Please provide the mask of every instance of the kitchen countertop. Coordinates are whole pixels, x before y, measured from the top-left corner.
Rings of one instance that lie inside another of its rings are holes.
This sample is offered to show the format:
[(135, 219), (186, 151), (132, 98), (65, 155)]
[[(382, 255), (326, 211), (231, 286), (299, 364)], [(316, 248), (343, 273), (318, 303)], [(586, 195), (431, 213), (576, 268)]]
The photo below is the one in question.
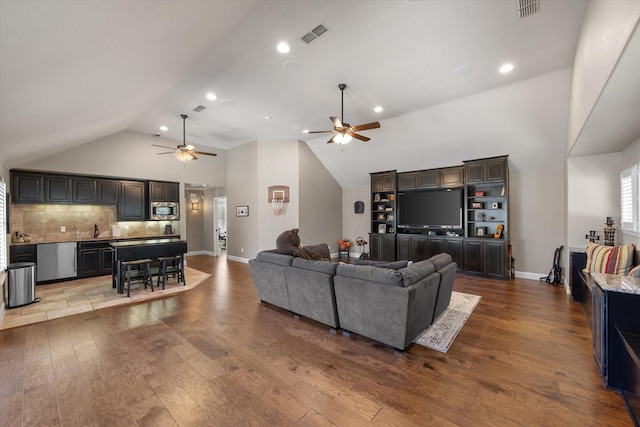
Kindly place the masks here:
[(629, 276), (604, 274), (600, 273), (591, 273), (591, 276), (600, 288), (606, 291), (634, 294), (640, 294), (640, 279)]
[(125, 236), (115, 237), (109, 236), (93, 238), (74, 238), (62, 240), (62, 239), (55, 240), (33, 239), (27, 242), (11, 242), (11, 246), (19, 246), (39, 244), (50, 243), (82, 242), (118, 241), (139, 240), (154, 239), (180, 238), (179, 234), (166, 235), (162, 234), (160, 235), (136, 236)]

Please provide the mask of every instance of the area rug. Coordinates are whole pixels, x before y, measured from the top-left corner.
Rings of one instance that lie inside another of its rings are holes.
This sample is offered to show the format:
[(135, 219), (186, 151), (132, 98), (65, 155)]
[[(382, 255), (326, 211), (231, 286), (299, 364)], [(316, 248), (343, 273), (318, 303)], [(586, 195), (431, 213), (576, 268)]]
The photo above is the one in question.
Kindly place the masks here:
[(436, 321), (415, 338), (413, 342), (420, 345), (445, 353), (446, 353), (461, 329), (479, 302), (482, 297), (479, 296), (452, 291), (451, 302), (448, 307)]
[(111, 276), (102, 276), (36, 286), (36, 297), (40, 299), (39, 302), (22, 307), (7, 309), (0, 325), (0, 330), (31, 324), (114, 306), (132, 304), (165, 297), (193, 289), (212, 275), (189, 267), (185, 266), (185, 274), (186, 286), (177, 283), (175, 278), (168, 279), (164, 290), (157, 288), (152, 293), (150, 288), (145, 289), (142, 285), (132, 285), (131, 296), (118, 294), (111, 284)]

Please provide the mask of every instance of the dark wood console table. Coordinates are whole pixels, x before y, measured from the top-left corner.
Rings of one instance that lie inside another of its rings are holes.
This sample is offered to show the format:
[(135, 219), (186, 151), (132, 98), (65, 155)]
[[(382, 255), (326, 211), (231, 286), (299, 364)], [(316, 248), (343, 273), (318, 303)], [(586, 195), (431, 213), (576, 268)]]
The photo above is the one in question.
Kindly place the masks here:
[(115, 242), (109, 243), (113, 250), (112, 281), (113, 287), (118, 287), (118, 293), (123, 293), (120, 263), (123, 261), (128, 261), (145, 258), (153, 259), (164, 256), (169, 256), (182, 255), (187, 252), (187, 241), (174, 238), (167, 238), (163, 239), (158, 239), (138, 240)]

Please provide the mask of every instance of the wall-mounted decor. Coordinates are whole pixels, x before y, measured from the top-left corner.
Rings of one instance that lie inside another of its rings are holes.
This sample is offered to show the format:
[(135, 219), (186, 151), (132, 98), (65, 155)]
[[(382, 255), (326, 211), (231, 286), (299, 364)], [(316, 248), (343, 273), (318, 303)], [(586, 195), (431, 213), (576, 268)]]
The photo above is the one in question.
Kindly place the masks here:
[(356, 201), (354, 204), (354, 211), (356, 214), (360, 214), (364, 213), (364, 210), (365, 206), (363, 201)]
[(236, 216), (239, 217), (244, 217), (249, 216), (249, 207), (245, 205), (246, 206), (236, 206)]
[(284, 203), (289, 203), (289, 187), (282, 185), (277, 185), (268, 187), (268, 202), (272, 204), (272, 207), (274, 211), (274, 215), (281, 215), (283, 212)]

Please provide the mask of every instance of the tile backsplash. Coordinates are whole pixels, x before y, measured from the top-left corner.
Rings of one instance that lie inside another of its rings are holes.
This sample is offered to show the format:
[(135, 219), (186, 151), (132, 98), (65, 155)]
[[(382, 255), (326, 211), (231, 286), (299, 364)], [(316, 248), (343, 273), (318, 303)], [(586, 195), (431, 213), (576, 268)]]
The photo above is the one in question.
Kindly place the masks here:
[[(16, 232), (30, 235), (32, 243), (67, 241), (90, 239), (94, 237), (94, 224), (98, 225), (99, 237), (104, 238), (112, 237), (112, 227), (115, 223), (121, 227), (121, 237), (143, 237), (163, 235), (165, 230), (165, 225), (172, 225), (175, 234), (179, 234), (179, 221), (151, 221), (117, 222), (117, 215), (116, 206), (91, 205), (82, 205), (72, 204), (68, 205), (44, 204), (10, 204), (9, 223), (11, 235), (15, 236)], [(65, 231), (60, 231), (63, 226)]]

